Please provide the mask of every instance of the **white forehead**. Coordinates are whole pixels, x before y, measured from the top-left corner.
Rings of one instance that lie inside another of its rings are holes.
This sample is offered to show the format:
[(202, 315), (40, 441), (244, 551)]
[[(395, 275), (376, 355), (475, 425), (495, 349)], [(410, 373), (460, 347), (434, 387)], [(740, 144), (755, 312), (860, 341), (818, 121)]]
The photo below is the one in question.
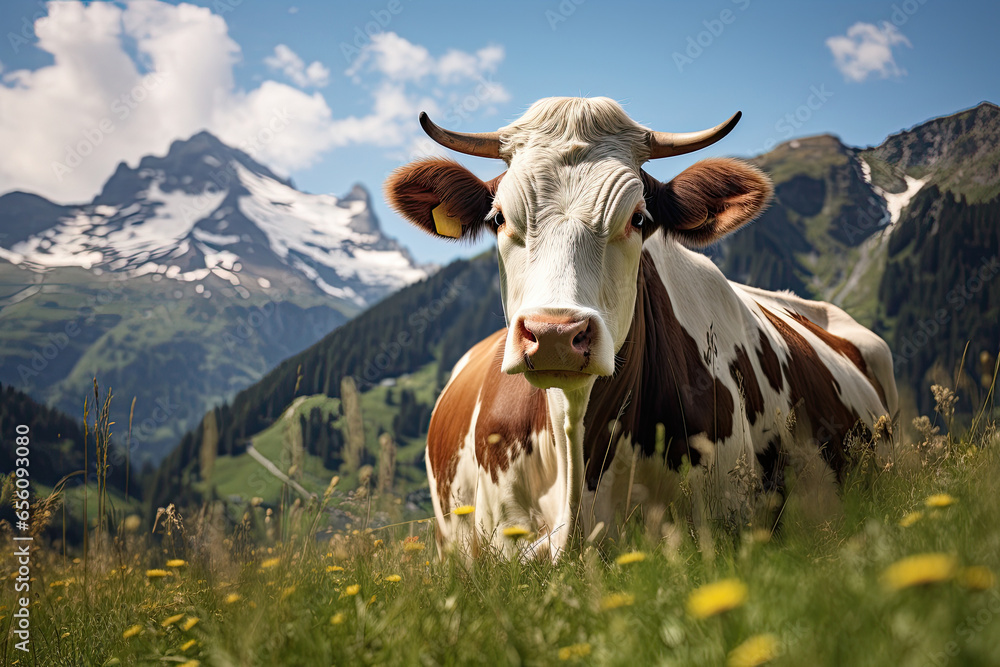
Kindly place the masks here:
[(545, 98), (534, 103), (521, 118), (499, 130), (502, 143), (501, 153), (510, 167), (501, 185), (501, 191), (515, 189), (523, 196), (529, 193), (555, 195), (558, 190), (592, 191), (587, 200), (600, 193), (602, 183), (607, 185), (608, 180), (635, 179), (640, 166), (648, 157), (648, 129), (633, 121), (616, 101), (607, 98)]

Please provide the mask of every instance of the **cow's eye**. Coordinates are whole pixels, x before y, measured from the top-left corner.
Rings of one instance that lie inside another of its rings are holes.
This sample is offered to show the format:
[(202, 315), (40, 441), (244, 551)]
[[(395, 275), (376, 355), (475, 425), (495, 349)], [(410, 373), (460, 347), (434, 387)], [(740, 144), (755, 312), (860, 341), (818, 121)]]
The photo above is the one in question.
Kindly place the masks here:
[(641, 211), (636, 211), (633, 215), (631, 221), (631, 225), (635, 228), (640, 230), (643, 226), (645, 221), (645, 216)]
[(498, 211), (493, 218), (493, 222), (495, 229), (499, 229), (501, 227), (505, 224), (505, 220), (502, 212)]

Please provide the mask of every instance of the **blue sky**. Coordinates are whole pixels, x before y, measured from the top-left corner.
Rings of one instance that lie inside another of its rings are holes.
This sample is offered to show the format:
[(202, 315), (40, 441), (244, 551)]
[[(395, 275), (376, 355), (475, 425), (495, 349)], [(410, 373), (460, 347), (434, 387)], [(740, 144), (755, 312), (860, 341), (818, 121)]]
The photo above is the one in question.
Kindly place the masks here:
[[(652, 163), (647, 169), (664, 180), (698, 159), (713, 155), (752, 156), (793, 137), (833, 132), (849, 145), (879, 144), (888, 134), (987, 100), (1000, 103), (996, 30), (1000, 22), (1000, 2), (899, 2), (766, 2), (759, 0), (636, 3), (559, 0), (548, 2), (475, 3), (380, 0), (372, 2), (255, 2), (243, 0), (179, 3), (44, 3), (6, 0), (0, 7), (0, 141), (6, 158), (0, 169), (0, 192), (26, 188), (62, 202), (89, 200), (119, 161), (165, 151), (170, 141), (206, 128), (293, 178), (299, 189), (342, 195), (357, 181), (371, 189), (384, 229), (410, 247), (419, 261), (441, 262), (485, 248), (449, 244), (412, 229), (388, 209), (379, 193), (386, 174), (412, 157), (433, 150), (418, 131), (416, 112), (426, 108), (440, 124), (466, 131), (487, 131), (504, 125), (541, 97), (561, 95), (608, 96), (620, 101), (634, 119), (658, 130), (687, 131), (711, 127), (741, 109), (744, 120), (725, 141), (695, 155)], [(502, 166), (484, 159), (454, 156), (483, 177), (496, 176)], [(59, 168), (82, 143), (80, 166), (60, 172)]]

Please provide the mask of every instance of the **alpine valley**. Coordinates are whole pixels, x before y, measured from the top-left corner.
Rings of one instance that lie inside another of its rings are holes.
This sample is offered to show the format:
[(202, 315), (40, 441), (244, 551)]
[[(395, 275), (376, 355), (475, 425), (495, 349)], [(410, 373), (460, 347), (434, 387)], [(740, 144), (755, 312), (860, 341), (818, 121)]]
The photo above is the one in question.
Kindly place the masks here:
[(245, 154), (204, 132), (172, 144), (165, 157), (145, 156), (135, 168), (122, 163), (90, 204), (60, 206), (33, 194), (13, 191), (0, 199), (0, 381), (71, 415), (81, 415), (94, 378), (114, 393), (112, 420), (116, 439), (125, 442), (133, 397), (132, 434), (135, 460), (160, 459), (208, 409), (257, 381), (281, 360), (299, 352), (383, 297), (430, 274), (434, 267), (417, 265), (404, 247), (382, 233), (371, 207), (368, 192), (358, 184), (344, 197), (306, 194)]

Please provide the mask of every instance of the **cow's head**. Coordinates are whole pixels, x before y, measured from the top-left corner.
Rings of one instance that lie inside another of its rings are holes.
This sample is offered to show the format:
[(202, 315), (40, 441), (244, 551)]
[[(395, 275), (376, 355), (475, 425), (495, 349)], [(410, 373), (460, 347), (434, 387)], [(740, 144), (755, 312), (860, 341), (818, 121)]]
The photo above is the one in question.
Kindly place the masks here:
[(732, 159), (709, 159), (693, 165), (668, 183), (661, 183), (640, 168), (649, 159), (679, 155), (708, 146), (728, 134), (739, 120), (739, 113), (714, 129), (681, 134), (651, 131), (633, 121), (616, 102), (606, 98), (550, 98), (537, 101), (520, 119), (494, 133), (468, 134), (443, 130), (421, 113), (420, 123), (433, 140), (460, 153), (505, 160), (508, 171), (485, 183), (454, 161), (428, 158), (405, 166), (392, 173), (385, 186), (388, 200), (409, 222), (443, 237), (473, 239), (486, 232), (497, 236), (503, 303), (509, 326), (502, 369), (509, 373), (523, 373), (534, 386), (573, 389), (614, 372), (616, 354), (626, 339), (634, 312), (638, 270), (643, 242), (656, 232), (667, 242), (708, 245), (757, 216), (772, 193), (770, 183), (757, 168)]

